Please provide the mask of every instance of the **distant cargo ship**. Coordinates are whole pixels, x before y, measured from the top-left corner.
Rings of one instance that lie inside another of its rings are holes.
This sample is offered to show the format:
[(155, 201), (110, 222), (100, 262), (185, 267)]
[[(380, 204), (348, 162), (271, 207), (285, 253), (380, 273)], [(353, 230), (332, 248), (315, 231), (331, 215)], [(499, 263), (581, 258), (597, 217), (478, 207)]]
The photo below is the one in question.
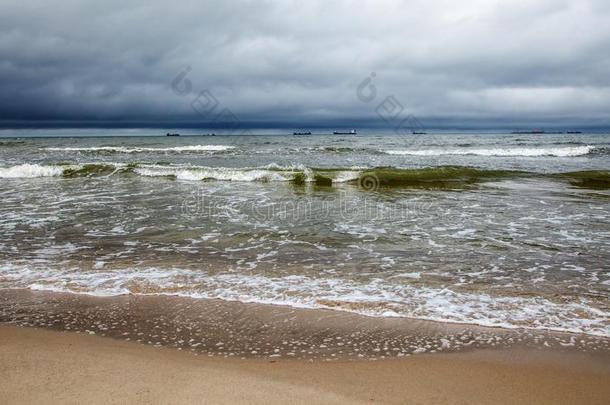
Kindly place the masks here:
[(340, 131), (334, 131), (333, 134), (338, 135), (356, 135), (357, 133), (357, 131), (356, 130), (352, 130), (348, 132)]
[(176, 137), (181, 135), (177, 133), (176, 133), (167, 133), (166, 136), (174, 136)]
[(293, 135), (310, 135), (313, 133), (309, 132), (293, 132)]

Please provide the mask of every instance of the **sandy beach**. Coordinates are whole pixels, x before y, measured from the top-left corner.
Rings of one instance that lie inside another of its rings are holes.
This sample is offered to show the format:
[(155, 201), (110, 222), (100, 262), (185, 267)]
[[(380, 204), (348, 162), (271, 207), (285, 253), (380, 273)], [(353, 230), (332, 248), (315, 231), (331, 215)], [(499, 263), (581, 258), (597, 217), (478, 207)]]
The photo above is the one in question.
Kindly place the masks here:
[(264, 404), (287, 403), (419, 403), (423, 404), (494, 403), (604, 404), (610, 396), (610, 368), (608, 363), (586, 354), (509, 350), (484, 350), (461, 353), (422, 355), (404, 359), (368, 361), (312, 362), (301, 360), (242, 360), (209, 358), (167, 348), (158, 348), (96, 336), (8, 326), (0, 326), (0, 402), (7, 404), (46, 403), (244, 403)]

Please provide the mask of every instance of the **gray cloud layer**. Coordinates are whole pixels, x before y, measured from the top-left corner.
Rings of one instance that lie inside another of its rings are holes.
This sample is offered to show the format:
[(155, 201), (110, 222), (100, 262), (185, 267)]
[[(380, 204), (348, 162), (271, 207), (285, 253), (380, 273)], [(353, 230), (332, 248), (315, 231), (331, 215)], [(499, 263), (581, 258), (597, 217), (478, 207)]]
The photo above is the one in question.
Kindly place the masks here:
[[(569, 119), (579, 123), (609, 123), (610, 102), (610, 3), (606, 0), (473, 0), (462, 2), (440, 0), (302, 1), (130, 1), (42, 1), (4, 0), (0, 4), (0, 118), (4, 120), (190, 120), (209, 121), (210, 117), (199, 117), (190, 106), (198, 92), (207, 88), (219, 103), (216, 113), (227, 107), (242, 121), (268, 123), (312, 123), (352, 119), (380, 121), (374, 109), (390, 94), (404, 107), (403, 113), (424, 117), (493, 120)], [(377, 97), (367, 104), (356, 97), (357, 86), (373, 72)], [(188, 66), (192, 92), (181, 95), (172, 90), (171, 81)]]

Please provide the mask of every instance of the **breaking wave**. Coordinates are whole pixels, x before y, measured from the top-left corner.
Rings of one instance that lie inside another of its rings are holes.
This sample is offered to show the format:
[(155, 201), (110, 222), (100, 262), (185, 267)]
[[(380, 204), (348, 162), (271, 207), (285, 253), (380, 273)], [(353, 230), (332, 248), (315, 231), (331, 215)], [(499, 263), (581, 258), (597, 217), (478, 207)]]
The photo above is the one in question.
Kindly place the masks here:
[(190, 180), (195, 181), (206, 180), (229, 181), (241, 181), (245, 182), (260, 181), (287, 181), (291, 180), (291, 175), (278, 171), (274, 171), (266, 169), (240, 169), (222, 168), (200, 167), (181, 168), (179, 167), (164, 167), (147, 166), (135, 168), (134, 172), (142, 176), (153, 177), (168, 177), (183, 180)]
[(590, 145), (585, 146), (565, 147), (537, 148), (515, 148), (511, 147), (505, 148), (473, 149), (466, 148), (454, 149), (424, 149), (402, 150), (389, 150), (383, 151), (387, 154), (394, 155), (427, 156), (458, 155), (488, 156), (511, 157), (571, 157), (588, 155), (592, 153), (596, 148)]
[(161, 148), (143, 147), (129, 147), (111, 146), (89, 147), (52, 147), (44, 148), (44, 150), (49, 151), (79, 152), (90, 153), (102, 152), (109, 153), (125, 153), (129, 154), (150, 152), (165, 153), (186, 153), (209, 152), (221, 152), (230, 150), (235, 148), (234, 146), (224, 145), (192, 145), (188, 146), (181, 146)]
[(388, 167), (366, 168), (361, 167), (311, 168), (300, 165), (290, 166), (281, 166), (274, 164), (258, 167), (235, 168), (161, 164), (131, 163), (90, 163), (88, 164), (60, 164), (54, 165), (24, 164), (7, 167), (0, 167), (0, 178), (18, 178), (61, 177), (65, 178), (134, 175), (146, 177), (193, 181), (275, 182), (288, 182), (298, 186), (310, 183), (320, 186), (331, 186), (344, 183), (356, 185), (367, 190), (398, 187), (434, 189), (458, 189), (473, 186), (479, 183), (510, 178), (537, 177), (568, 182), (574, 186), (595, 189), (610, 189), (610, 171), (583, 171), (548, 174), (509, 170), (492, 170), (463, 166), (444, 166), (421, 168), (400, 168)]
[(64, 170), (61, 166), (46, 166), (35, 164), (22, 164), (17, 166), (5, 167), (0, 167), (0, 178), (31, 178), (44, 177), (61, 176)]

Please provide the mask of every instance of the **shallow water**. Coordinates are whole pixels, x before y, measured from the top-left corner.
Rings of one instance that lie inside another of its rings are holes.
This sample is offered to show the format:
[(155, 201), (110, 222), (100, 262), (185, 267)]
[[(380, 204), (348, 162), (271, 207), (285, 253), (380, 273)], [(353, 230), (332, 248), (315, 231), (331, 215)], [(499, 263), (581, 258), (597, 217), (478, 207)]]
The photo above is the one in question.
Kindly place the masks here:
[(0, 288), (29, 288), (106, 295), (131, 294), (166, 294), (346, 310), (380, 317), (397, 316), (495, 326), (559, 330), (610, 336), (610, 242), (609, 139), (605, 134), (553, 135), (465, 134), (332, 136), (272, 136), (39, 138), (1, 139), (0, 144)]

